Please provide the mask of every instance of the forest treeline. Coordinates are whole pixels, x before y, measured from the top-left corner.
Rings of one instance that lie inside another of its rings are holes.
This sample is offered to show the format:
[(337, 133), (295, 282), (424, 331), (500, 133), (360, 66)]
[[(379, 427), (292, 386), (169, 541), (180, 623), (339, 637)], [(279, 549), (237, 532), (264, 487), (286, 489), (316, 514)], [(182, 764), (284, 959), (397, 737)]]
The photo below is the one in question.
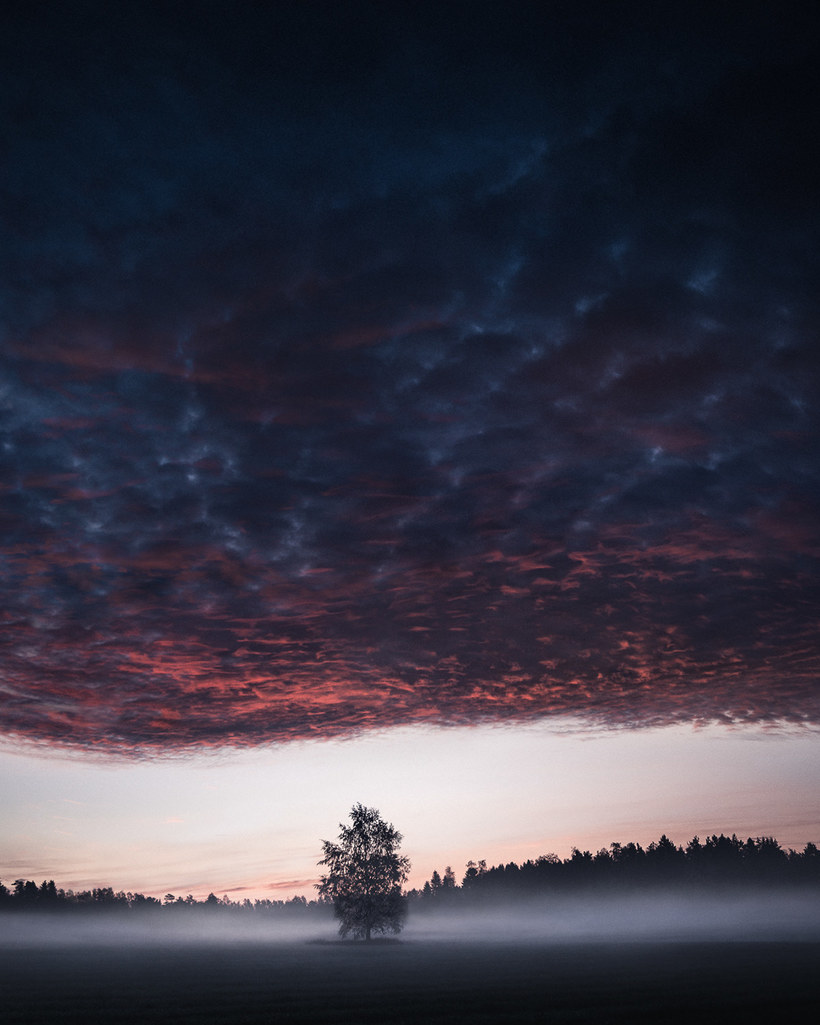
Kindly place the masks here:
[(184, 897), (169, 892), (162, 899), (133, 892), (115, 891), (110, 887), (101, 887), (80, 891), (58, 888), (52, 879), (39, 884), (30, 880), (17, 879), (10, 888), (0, 881), (0, 911), (89, 911), (122, 910), (138, 912), (188, 912), (195, 909), (228, 912), (255, 912), (259, 914), (289, 915), (317, 911), (328, 914), (331, 904), (321, 900), (309, 901), (300, 895), (286, 900), (256, 899), (231, 900), (227, 895), (219, 898), (212, 893), (202, 900), (197, 900), (190, 894)]
[[(519, 901), (530, 897), (592, 890), (600, 892), (659, 887), (728, 888), (733, 887), (820, 886), (820, 850), (811, 842), (800, 852), (782, 847), (774, 837), (740, 838), (714, 834), (702, 841), (696, 836), (684, 847), (673, 844), (665, 834), (645, 848), (636, 843), (615, 843), (594, 853), (573, 848), (569, 858), (561, 859), (552, 853), (518, 864), (514, 862), (488, 867), (485, 861), (469, 862), (460, 884), (451, 868), (434, 872), (421, 889), (412, 889), (406, 894), (410, 910), (469, 906), (487, 901)], [(16, 880), (10, 887), (0, 881), (0, 911), (85, 911), (120, 910), (164, 913), (203, 910), (276, 916), (329, 914), (332, 905), (327, 901), (294, 897), (288, 900), (218, 898), (212, 893), (203, 900), (167, 893), (162, 899), (103, 887), (80, 891), (58, 889), (53, 881)]]
[(713, 835), (702, 841), (696, 836), (685, 846), (675, 846), (665, 834), (645, 848), (636, 843), (615, 843), (594, 853), (573, 848), (570, 858), (561, 859), (551, 853), (519, 865), (514, 862), (488, 867), (485, 861), (469, 862), (460, 886), (450, 866), (441, 875), (437, 870), (422, 888), (410, 891), (408, 897), (412, 905), (427, 907), (475, 903), (490, 899), (511, 900), (535, 894), (566, 893), (590, 889), (600, 891), (658, 887), (714, 887), (820, 885), (820, 852), (815, 844), (809, 842), (801, 852), (783, 848), (774, 837), (767, 836), (740, 840), (737, 836)]

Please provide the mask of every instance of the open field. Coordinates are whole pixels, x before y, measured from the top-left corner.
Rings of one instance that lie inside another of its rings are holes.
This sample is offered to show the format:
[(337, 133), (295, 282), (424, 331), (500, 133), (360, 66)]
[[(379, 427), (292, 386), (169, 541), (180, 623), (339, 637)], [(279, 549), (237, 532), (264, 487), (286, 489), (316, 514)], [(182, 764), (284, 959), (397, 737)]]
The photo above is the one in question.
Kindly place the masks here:
[(711, 1023), (807, 1020), (820, 1009), (820, 942), (524, 943), (408, 940), (368, 944), (298, 941), (290, 942), (85, 944), (73, 947), (56, 944), (5, 946), (2, 952), (0, 1019), (6, 1025), (94, 1022), (98, 1025), (155, 1022), (198, 1025), (276, 1023), (386, 1023), (594, 1022), (598, 1023), (673, 1022)]

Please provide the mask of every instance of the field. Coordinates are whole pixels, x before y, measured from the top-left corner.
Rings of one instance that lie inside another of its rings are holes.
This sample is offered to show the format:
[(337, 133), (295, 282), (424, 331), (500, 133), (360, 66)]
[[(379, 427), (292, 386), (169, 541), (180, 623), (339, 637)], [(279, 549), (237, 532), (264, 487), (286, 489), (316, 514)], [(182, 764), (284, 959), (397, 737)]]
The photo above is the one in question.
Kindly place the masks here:
[(820, 1008), (820, 942), (632, 942), (626, 943), (409, 940), (364, 944), (299, 940), (270, 942), (161, 942), (3, 945), (0, 955), (0, 1020), (5, 1025), (151, 1023), (206, 1025), (302, 1023), (472, 1023), (645, 1023), (682, 1022), (713, 1023), (814, 1020)]

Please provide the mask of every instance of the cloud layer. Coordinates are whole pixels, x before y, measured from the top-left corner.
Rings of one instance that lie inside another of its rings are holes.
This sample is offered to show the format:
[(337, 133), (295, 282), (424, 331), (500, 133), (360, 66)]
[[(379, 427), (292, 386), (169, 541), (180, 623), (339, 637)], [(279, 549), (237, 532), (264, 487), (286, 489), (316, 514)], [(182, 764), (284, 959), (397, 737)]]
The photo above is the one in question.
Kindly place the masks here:
[(403, 10), (300, 5), (222, 25), (219, 5), (202, 5), (197, 21), (154, 21), (128, 4), (116, 26), (78, 12), (46, 27), (20, 16), (7, 32), (2, 116), (14, 146), (2, 171), (4, 308), (0, 389), (0, 727), (13, 737), (134, 752), (204, 745), (249, 745), (409, 723), (462, 723), (576, 714), (612, 727), (709, 720), (818, 722), (818, 490), (817, 191), (806, 144), (818, 82), (798, 21), (754, 16), (705, 24), (671, 14), (645, 25), (590, 9), (550, 19), (536, 7), (468, 5), (450, 25)]

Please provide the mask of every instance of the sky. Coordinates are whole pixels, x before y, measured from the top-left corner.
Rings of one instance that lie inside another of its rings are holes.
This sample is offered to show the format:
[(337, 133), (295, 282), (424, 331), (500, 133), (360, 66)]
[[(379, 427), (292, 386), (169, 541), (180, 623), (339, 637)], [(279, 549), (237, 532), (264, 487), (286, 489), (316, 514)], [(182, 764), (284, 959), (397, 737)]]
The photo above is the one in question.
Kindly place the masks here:
[(820, 839), (819, 563), (817, 177), (810, 153), (818, 81), (808, 14), (798, 5), (749, 4), (739, 15), (696, 4), (386, 3), (11, 4), (0, 31), (0, 217), (0, 795), (4, 808), (0, 878), (51, 876), (61, 885), (266, 895), (310, 891), (321, 847), (356, 800), (375, 805), (403, 832), (419, 881), (448, 862), (520, 860), (549, 851), (723, 831), (774, 836), (796, 847)]

